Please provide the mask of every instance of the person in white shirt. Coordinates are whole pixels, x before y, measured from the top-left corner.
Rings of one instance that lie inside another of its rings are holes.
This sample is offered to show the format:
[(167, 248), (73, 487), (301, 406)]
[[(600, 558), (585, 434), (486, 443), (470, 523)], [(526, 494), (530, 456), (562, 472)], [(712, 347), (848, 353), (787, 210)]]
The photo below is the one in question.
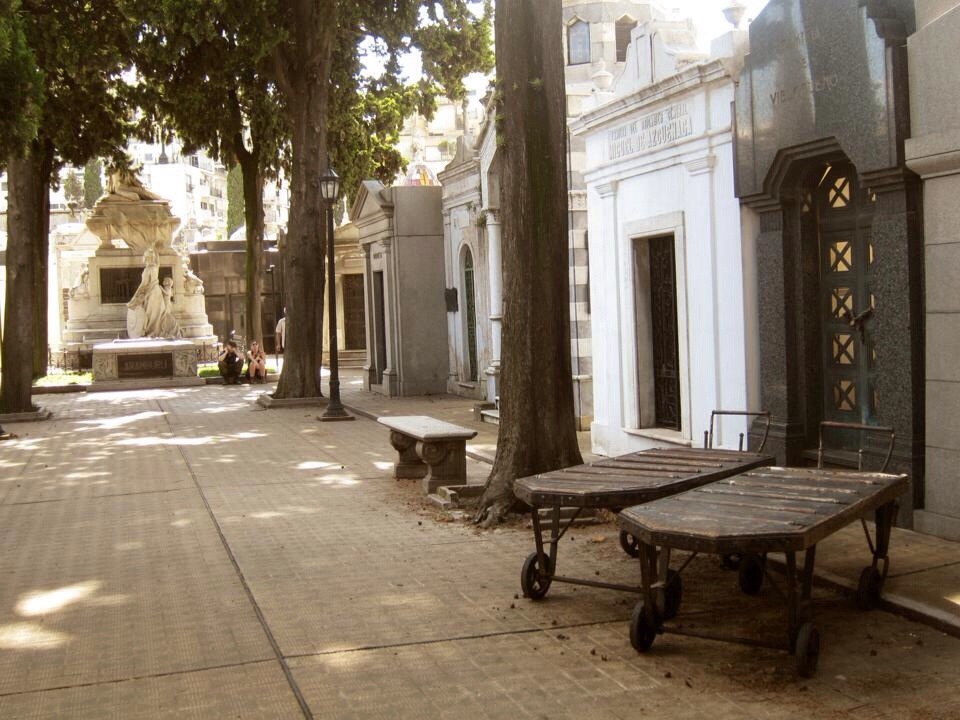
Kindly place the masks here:
[(283, 351), (284, 347), (286, 310), (284, 306), (284, 314), (277, 323), (275, 330), (275, 335), (276, 349), (278, 353)]

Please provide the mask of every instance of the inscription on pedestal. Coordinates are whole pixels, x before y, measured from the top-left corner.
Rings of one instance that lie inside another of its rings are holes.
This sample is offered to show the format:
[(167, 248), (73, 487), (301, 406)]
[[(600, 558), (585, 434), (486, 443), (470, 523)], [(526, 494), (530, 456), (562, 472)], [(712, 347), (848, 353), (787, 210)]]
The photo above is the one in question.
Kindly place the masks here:
[(119, 379), (132, 379), (166, 377), (173, 376), (173, 353), (163, 353), (161, 354), (125, 354), (117, 357)]

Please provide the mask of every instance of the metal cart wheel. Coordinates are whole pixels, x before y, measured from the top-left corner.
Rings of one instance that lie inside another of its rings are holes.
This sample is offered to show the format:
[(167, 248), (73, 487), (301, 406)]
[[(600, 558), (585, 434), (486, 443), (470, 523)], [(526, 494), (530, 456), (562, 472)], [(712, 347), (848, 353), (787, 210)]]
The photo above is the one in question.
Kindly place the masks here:
[(797, 673), (802, 677), (809, 678), (815, 674), (820, 652), (820, 636), (819, 631), (813, 623), (807, 622), (801, 626), (796, 638), (794, 655)]
[(754, 554), (744, 556), (741, 560), (739, 567), (739, 586), (743, 593), (753, 596), (759, 594), (763, 584), (764, 578), (764, 570), (765, 558)]
[(724, 569), (734, 571), (739, 569), (741, 562), (741, 558), (740, 554), (732, 553), (734, 554), (720, 554), (720, 560), (721, 564)]
[(662, 613), (664, 619), (668, 620), (674, 618), (677, 614), (681, 605), (682, 597), (682, 581), (680, 573), (672, 569), (667, 569), (664, 591), (664, 605)]
[(635, 558), (639, 558), (639, 542), (637, 538), (625, 531), (621, 530), (619, 534), (619, 541), (621, 546), (625, 553), (631, 557)]
[(880, 591), (882, 580), (879, 570), (873, 566), (866, 566), (861, 572), (856, 592), (855, 599), (857, 607), (862, 610), (870, 610), (878, 605), (880, 597)]
[(656, 637), (657, 629), (654, 622), (652, 623), (645, 609), (645, 603), (641, 600), (635, 607), (632, 615), (630, 627), (630, 640), (632, 645), (637, 652), (647, 652), (652, 646)]
[(541, 600), (547, 593), (551, 583), (549, 577), (546, 577), (539, 566), (538, 554), (534, 551), (526, 559), (523, 565), (521, 576), (521, 586), (524, 596), (532, 600)]

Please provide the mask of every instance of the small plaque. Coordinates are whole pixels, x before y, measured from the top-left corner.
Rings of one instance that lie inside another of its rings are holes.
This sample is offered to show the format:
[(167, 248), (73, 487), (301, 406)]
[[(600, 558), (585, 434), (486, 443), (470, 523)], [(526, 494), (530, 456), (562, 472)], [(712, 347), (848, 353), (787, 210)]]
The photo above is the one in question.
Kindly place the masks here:
[(173, 367), (173, 353), (166, 352), (164, 353), (138, 354), (121, 354), (117, 355), (118, 367), (118, 379), (134, 379), (164, 377), (170, 377), (174, 376)]

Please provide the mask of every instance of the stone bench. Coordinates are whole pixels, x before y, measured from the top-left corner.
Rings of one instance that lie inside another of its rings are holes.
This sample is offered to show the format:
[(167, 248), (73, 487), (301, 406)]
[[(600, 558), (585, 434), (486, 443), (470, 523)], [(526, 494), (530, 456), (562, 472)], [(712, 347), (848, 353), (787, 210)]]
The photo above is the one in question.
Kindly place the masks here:
[(421, 479), (426, 494), (434, 493), (438, 487), (452, 485), (466, 485), (466, 441), (476, 436), (476, 431), (449, 423), (427, 416), (380, 416), (377, 421), (390, 429), (390, 444), (399, 452), (399, 459), (394, 468), (394, 478), (399, 479)]

